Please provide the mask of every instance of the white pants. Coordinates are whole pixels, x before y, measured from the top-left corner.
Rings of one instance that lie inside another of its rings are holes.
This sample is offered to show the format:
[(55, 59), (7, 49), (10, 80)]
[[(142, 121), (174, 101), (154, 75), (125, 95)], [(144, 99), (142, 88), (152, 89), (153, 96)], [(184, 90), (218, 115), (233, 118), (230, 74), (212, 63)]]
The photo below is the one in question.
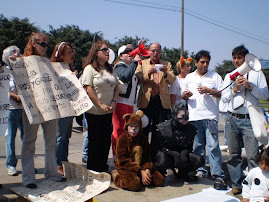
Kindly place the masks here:
[(24, 186), (32, 183), (36, 183), (35, 178), (35, 169), (34, 162), (35, 148), (35, 144), (37, 137), (37, 132), (40, 125), (43, 130), (43, 134), (45, 145), (45, 166), (44, 173), (45, 179), (48, 179), (56, 181), (60, 181), (63, 177), (57, 172), (56, 157), (56, 144), (57, 124), (57, 120), (53, 120), (41, 123), (42, 124), (31, 124), (29, 122), (25, 112), (23, 112), (22, 119), (23, 119), (24, 133), (22, 144), (21, 163), (22, 161), (22, 182)]

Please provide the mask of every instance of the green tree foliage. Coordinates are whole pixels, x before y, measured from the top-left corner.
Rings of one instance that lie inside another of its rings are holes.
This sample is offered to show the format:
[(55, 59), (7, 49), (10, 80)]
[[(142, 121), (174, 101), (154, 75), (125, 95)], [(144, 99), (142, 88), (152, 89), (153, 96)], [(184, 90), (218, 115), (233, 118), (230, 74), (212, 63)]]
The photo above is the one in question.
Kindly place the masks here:
[(27, 38), (29, 37), (32, 32), (38, 32), (42, 31), (31, 23), (29, 21), (27, 18), (23, 19), (20, 19), (16, 17), (10, 19), (10, 20), (5, 17), (2, 15), (0, 15), (0, 52), (2, 53), (3, 50), (7, 47), (11, 45), (16, 45), (21, 49), (21, 53), (23, 53), (25, 46), (27, 42)]
[(217, 64), (215, 68), (215, 71), (224, 79), (225, 76), (228, 69), (234, 70), (235, 68), (232, 61), (230, 60), (225, 60), (224, 59), (223, 64)]

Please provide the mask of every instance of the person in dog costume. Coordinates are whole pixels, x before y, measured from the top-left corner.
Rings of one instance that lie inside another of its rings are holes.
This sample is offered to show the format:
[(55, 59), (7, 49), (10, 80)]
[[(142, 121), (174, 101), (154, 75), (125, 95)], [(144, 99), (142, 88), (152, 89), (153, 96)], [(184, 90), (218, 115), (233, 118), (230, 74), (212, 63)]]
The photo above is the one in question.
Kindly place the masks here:
[(125, 132), (118, 138), (116, 142), (116, 146), (115, 165), (117, 169), (112, 171), (112, 177), (115, 185), (120, 188), (132, 191), (139, 191), (143, 185), (148, 186), (164, 186), (165, 177), (159, 171), (155, 170), (153, 162), (151, 160), (150, 148), (146, 136), (142, 134), (142, 122), (141, 118), (144, 116), (143, 111), (139, 110), (134, 114), (125, 114), (123, 117), (125, 120), (124, 128)]

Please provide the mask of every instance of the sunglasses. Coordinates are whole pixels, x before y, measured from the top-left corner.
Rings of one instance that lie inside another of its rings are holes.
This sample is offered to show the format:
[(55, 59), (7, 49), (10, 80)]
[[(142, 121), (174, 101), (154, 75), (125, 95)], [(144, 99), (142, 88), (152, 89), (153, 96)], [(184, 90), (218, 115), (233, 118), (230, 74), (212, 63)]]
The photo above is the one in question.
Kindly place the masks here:
[(109, 48), (103, 48), (99, 50), (96, 51), (108, 52), (107, 51), (109, 52)]
[(40, 45), (40, 46), (44, 48), (49, 46), (48, 45), (48, 44), (44, 42), (34, 42), (36, 43)]

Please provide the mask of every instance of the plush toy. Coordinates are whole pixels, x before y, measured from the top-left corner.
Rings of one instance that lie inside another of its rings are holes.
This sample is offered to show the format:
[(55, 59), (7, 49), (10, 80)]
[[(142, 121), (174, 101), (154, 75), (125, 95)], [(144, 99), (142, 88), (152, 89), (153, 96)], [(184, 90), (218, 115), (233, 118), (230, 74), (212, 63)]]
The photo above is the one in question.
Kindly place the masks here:
[(124, 128), (125, 132), (117, 139), (116, 146), (115, 165), (117, 169), (111, 172), (113, 180), (116, 186), (127, 190), (134, 191), (138, 191), (143, 185), (148, 186), (163, 186), (164, 182), (164, 175), (163, 175), (155, 169), (153, 164), (150, 158), (151, 157), (149, 144), (145, 135), (142, 134), (142, 117), (144, 116), (143, 111), (139, 110), (134, 114), (125, 114), (123, 117), (125, 121)]

